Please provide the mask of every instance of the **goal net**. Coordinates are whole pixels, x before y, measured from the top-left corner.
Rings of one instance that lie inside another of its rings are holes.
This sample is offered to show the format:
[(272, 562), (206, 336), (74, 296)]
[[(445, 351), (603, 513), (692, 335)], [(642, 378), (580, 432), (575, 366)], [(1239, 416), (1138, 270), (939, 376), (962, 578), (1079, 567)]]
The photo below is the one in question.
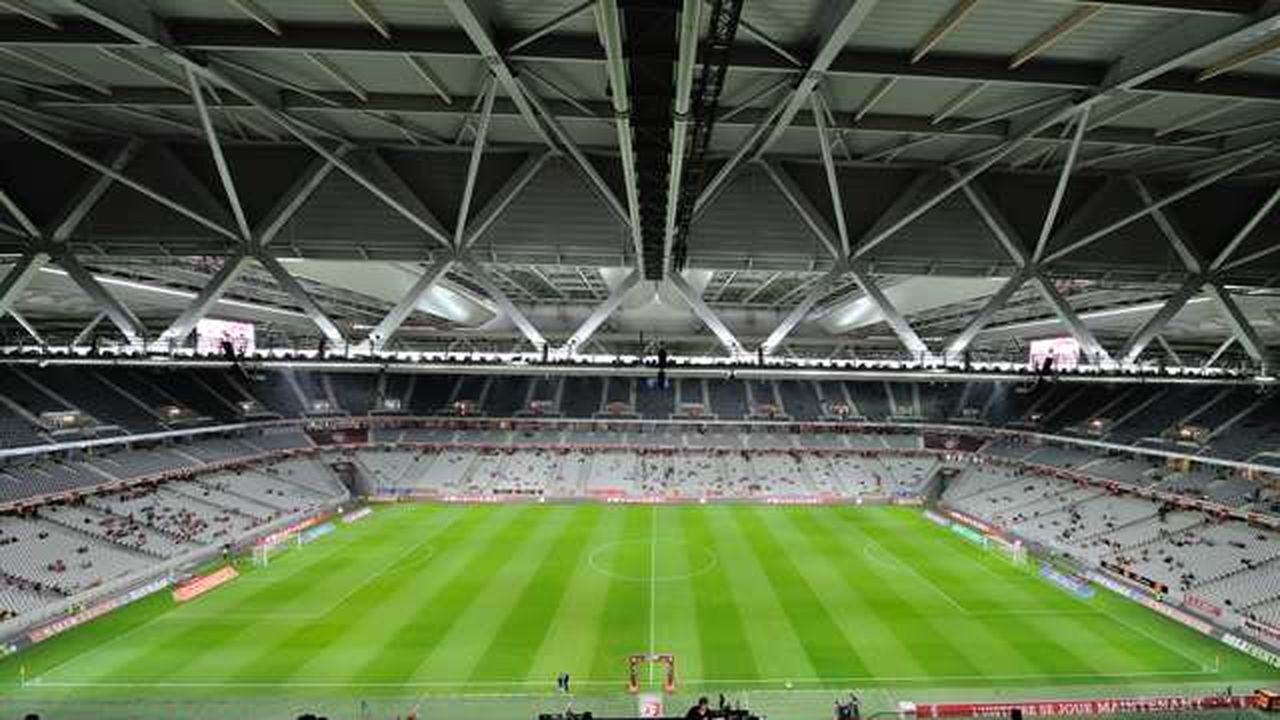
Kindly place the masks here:
[(992, 542), (987, 546), (998, 555), (1019, 566), (1025, 565), (1027, 561), (1027, 553), (1025, 545), (1020, 541), (1010, 541), (995, 536), (991, 536)]
[(287, 538), (260, 544), (253, 547), (252, 559), (254, 567), (267, 567), (275, 557), (289, 549), (301, 545), (301, 538), (298, 534)]

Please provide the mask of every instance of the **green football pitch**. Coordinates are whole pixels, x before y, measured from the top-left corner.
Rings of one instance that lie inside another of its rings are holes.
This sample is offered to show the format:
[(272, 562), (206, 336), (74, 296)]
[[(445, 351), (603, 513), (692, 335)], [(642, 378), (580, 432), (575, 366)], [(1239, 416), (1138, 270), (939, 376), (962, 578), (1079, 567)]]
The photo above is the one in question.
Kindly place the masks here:
[[(547, 505), (397, 505), (276, 558), (265, 569), (245, 566), (242, 578), (184, 605), (160, 594), (0, 662), (0, 702), (180, 697), (197, 698), (312, 696), (347, 698), (406, 697), (547, 697), (559, 672), (569, 672), (577, 696), (625, 696), (628, 655), (673, 652), (683, 692), (809, 692), (854, 688), (900, 697), (937, 687), (1009, 692), (1022, 688), (1077, 693), (1128, 688), (1253, 687), (1253, 681), (1274, 680), (1275, 671), (1104, 590), (1087, 602), (931, 523), (915, 509), (835, 507)], [(655, 690), (660, 684), (647, 668), (641, 678)]]

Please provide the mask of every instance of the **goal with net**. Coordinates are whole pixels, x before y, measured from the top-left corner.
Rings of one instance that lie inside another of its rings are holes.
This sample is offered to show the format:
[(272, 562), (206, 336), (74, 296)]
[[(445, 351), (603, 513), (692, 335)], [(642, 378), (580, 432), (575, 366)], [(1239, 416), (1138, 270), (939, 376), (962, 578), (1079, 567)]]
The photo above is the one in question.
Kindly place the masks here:
[(647, 666), (657, 666), (664, 671), (663, 678), (663, 690), (668, 693), (675, 692), (676, 684), (675, 656), (671, 654), (634, 654), (629, 657), (629, 677), (628, 688), (631, 693), (638, 693), (641, 687), (641, 670)]
[(1027, 560), (1027, 553), (1025, 545), (1019, 540), (1009, 540), (993, 535), (989, 537), (991, 541), (988, 545), (989, 549), (993, 551), (998, 555), (1008, 560), (1013, 564), (1021, 566), (1026, 564)]
[(265, 567), (269, 565), (273, 558), (291, 548), (298, 547), (303, 543), (300, 535), (296, 534), (255, 545), (252, 554), (254, 567)]

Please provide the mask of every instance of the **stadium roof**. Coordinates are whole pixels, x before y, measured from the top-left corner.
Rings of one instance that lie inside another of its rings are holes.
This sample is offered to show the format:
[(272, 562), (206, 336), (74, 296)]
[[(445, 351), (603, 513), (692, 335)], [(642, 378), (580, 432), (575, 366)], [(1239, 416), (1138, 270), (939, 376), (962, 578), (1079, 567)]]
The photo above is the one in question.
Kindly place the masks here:
[(103, 331), (128, 339), (181, 340), (201, 315), (252, 319), (279, 342), (366, 342), (389, 348), (508, 348), (533, 344), (628, 352), (657, 337), (677, 352), (766, 351), (820, 357), (870, 349), (908, 352), (1015, 351), (1031, 338), (1073, 334), (1090, 353), (1123, 360), (1168, 355), (1179, 364), (1233, 356), (1261, 361), (1280, 340), (1280, 154), (1280, 2), (1216, 0), (496, 0), (0, 0), (0, 263), (0, 310), (11, 337), (28, 330), (52, 343)]

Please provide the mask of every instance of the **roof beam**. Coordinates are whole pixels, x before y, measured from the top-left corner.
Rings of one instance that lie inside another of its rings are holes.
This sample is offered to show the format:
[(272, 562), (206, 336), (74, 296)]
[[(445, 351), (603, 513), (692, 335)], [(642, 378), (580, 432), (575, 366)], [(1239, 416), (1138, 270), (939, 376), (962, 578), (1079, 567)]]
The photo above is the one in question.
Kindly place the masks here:
[(783, 344), (794, 329), (805, 319), (816, 304), (830, 293), (833, 286), (846, 272), (846, 268), (838, 264), (811, 284), (804, 295), (788, 314), (761, 344), (760, 351), (766, 356), (770, 356)]
[[(173, 42), (179, 47), (202, 51), (249, 50), (304, 52), (325, 51), (433, 57), (475, 58), (477, 52), (467, 36), (454, 30), (399, 28), (390, 41), (371, 34), (365, 24), (290, 23), (288, 32), (280, 36), (264, 33), (254, 23), (176, 19), (169, 22)], [(1101, 64), (1041, 59), (1012, 71), (1008, 67), (1008, 57), (943, 55), (935, 52), (913, 64), (908, 53), (882, 50), (850, 49), (840, 54), (827, 70), (828, 75), (892, 76), (996, 82), (1084, 91), (1101, 84), (1107, 68)], [(1267, 79), (1235, 76), (1196, 82), (1194, 71), (1178, 71), (1159, 78), (1145, 78), (1139, 85), (1145, 90), (1208, 96), (1215, 95), (1252, 98), (1274, 102), (1280, 99), (1280, 91)], [(0, 45), (55, 46), (120, 46), (120, 39), (96, 25), (64, 18), (62, 32), (25, 22), (0, 20)], [(509, 61), (549, 62), (562, 61), (600, 65), (605, 61), (601, 47), (594, 40), (554, 35), (509, 54)], [(768, 48), (752, 45), (735, 47), (733, 68), (749, 73), (794, 73), (795, 65)], [(1229, 13), (1193, 16), (1189, 19), (1221, 28), (1228, 22), (1246, 20), (1254, 11), (1247, 14)], [(806, 51), (797, 49), (792, 54), (807, 55)]]
[(344, 335), (335, 323), (295, 277), (291, 275), (275, 257), (265, 252), (261, 252), (254, 256), (261, 266), (273, 277), (280, 289), (289, 295), (319, 330), (327, 342), (337, 347), (343, 347), (347, 344)]
[(348, 0), (353, 8), (368, 24), (374, 28), (377, 33), (386, 39), (391, 39), (391, 34), (390, 27), (379, 11), (375, 8), (370, 0)]
[[(46, 235), (56, 243), (64, 243), (73, 235), (85, 218), (110, 187), (114, 180), (110, 175), (98, 173), (88, 178), (85, 185), (61, 212), (58, 218), (51, 225)], [(142, 140), (132, 139), (116, 150), (108, 161), (108, 167), (117, 172), (122, 172), (143, 147)]]
[(912, 53), (911, 60), (913, 64), (919, 62), (948, 34), (958, 26), (969, 12), (977, 5), (979, 0), (956, 0), (949, 11), (930, 30), (918, 44)]
[(468, 224), (464, 241), (462, 245), (464, 249), (472, 246), (485, 234), (538, 173), (552, 155), (552, 150), (531, 153), (525, 161), (490, 199)]
[(459, 205), (454, 231), (453, 244), (455, 248), (462, 247), (465, 243), (471, 205), (475, 186), (482, 160), (493, 110), (493, 105), (496, 92), (496, 83), (490, 83), (485, 94), (470, 155), (467, 175), (464, 184), (463, 195)]
[(61, 77), (75, 84), (92, 90), (102, 95), (111, 95), (111, 89), (106, 85), (92, 78), (88, 77), (82, 72), (63, 63), (28, 48), (18, 47), (7, 47), (0, 44), (0, 56), (7, 56), (22, 63), (36, 68), (47, 73)]
[(68, 251), (55, 258), (56, 263), (64, 270), (71, 281), (81, 288), (95, 305), (100, 308), (132, 346), (144, 346), (146, 339), (146, 328), (132, 311), (106, 290), (93, 274), (83, 267), (75, 256)]
[(762, 140), (755, 154), (759, 156), (767, 152), (781, 137), (790, 126), (795, 117), (807, 103), (825, 74), (848, 44), (849, 40), (870, 14), (878, 0), (842, 0), (830, 4), (830, 21), (821, 24), (822, 33), (812, 60), (795, 90), (780, 114), (773, 128)]
[(1017, 52), (1010, 61), (1009, 68), (1015, 69), (1030, 61), (1059, 41), (1068, 34), (1090, 20), (1103, 10), (1103, 6), (1093, 5), (1080, 7), (1051, 28), (1035, 38)]
[(363, 103), (368, 101), (367, 92), (344, 70), (333, 61), (320, 53), (306, 53), (306, 57), (329, 77)]
[[(943, 119), (891, 114), (869, 114), (855, 124), (848, 115), (840, 125), (828, 123), (830, 130), (893, 135), (911, 134), (924, 137), (867, 154), (859, 159), (869, 162), (946, 137), (992, 140), (1007, 140), (1010, 117), (1037, 109), (1064, 98), (1048, 98), (982, 118), (951, 117)], [(344, 93), (311, 91), (300, 88), (282, 93), (282, 110), (290, 112), (328, 111), (358, 113), (382, 112), (456, 116), (467, 115), (470, 104), (482, 102), (484, 97), (457, 97), (456, 103), (448, 104), (424, 94), (370, 94), (367, 103), (360, 103)], [(1150, 129), (1129, 127), (1099, 128), (1092, 122), (1083, 140), (1084, 145), (1152, 147), (1179, 153), (1217, 153), (1221, 145), (1200, 132), (1178, 132), (1158, 137)], [(37, 96), (35, 106), (50, 109), (103, 108), (161, 108), (179, 110), (189, 109), (192, 103), (186, 94), (152, 88), (118, 87), (111, 98), (74, 98)], [(542, 104), (557, 118), (568, 120), (598, 120), (613, 112), (606, 103), (543, 100)], [(774, 109), (749, 108), (733, 114), (731, 119), (717, 118), (717, 127), (744, 127), (768, 120)], [(494, 103), (494, 116), (511, 116), (520, 114), (511, 100), (500, 97)], [(224, 98), (222, 103), (210, 103), (210, 108), (233, 109), (252, 109), (252, 105), (237, 98)], [(1037, 142), (1067, 145), (1071, 139), (1061, 137), (1055, 132), (1041, 132), (1034, 137)], [(817, 124), (812, 113), (807, 111), (796, 118), (793, 127), (812, 128)], [(736, 153), (746, 159), (750, 146)]]
[(115, 181), (132, 189), (218, 234), (233, 240), (239, 240), (237, 233), (229, 229), (184, 205), (137, 181), (108, 165), (104, 164), (54, 137), (5, 113), (0, 113), (0, 122), (7, 124), (24, 134), (91, 168), (101, 174), (109, 176)]
[(1046, 212), (1032, 258), (1033, 262), (1039, 262), (1043, 256), (1049, 239), (1055, 226), (1060, 208), (1077, 159), (1084, 134), (1088, 124), (1089, 110), (1087, 106), (1076, 119), (1076, 127), (1072, 142), (1069, 148), (1067, 157), (1060, 171), (1058, 180), (1049, 207)]
[(251, 241), (252, 236), (235, 182), (232, 176), (214, 125), (204, 98), (199, 78), (187, 67), (186, 73), (191, 95), (194, 101), (203, 132), (211, 153), (220, 181), (241, 234), (242, 242), (247, 246)]
[(108, 317), (105, 311), (95, 315), (80, 331), (72, 341), (71, 346), (74, 347), (82, 346), (92, 335), (94, 331), (100, 323)]
[(699, 40), (702, 0), (683, 0), (682, 10), (679, 23), (678, 50), (675, 72), (674, 116), (671, 139), (670, 164), (666, 196), (667, 202), (664, 225), (663, 272), (668, 272), (672, 269), (673, 251), (684, 178), (684, 165), (688, 152), (689, 130), (692, 123), (691, 108)]
[(1242, 158), (1215, 172), (1206, 176), (1163, 198), (1115, 221), (1049, 254), (1044, 259), (1044, 263), (1052, 262), (1071, 254), (1132, 223), (1158, 212), (1163, 208), (1228, 176), (1259, 160), (1272, 150), (1280, 146), (1280, 141), (1267, 141), (1251, 146), (1251, 151), (1242, 153)]
[(1006, 307), (1013, 295), (1026, 284), (1029, 276), (1024, 271), (1020, 271), (1008, 279), (993, 293), (979, 310), (970, 319), (959, 333), (946, 345), (945, 356), (951, 358), (964, 355), (972, 343), (999, 311)]
[(1238, 52), (1202, 70), (1196, 77), (1197, 81), (1202, 82), (1235, 70), (1280, 50), (1280, 34), (1272, 37)]
[(1052, 280), (1042, 275), (1033, 275), (1029, 280), (1051, 307), (1063, 324), (1067, 326), (1069, 332), (1076, 339), (1090, 364), (1099, 365), (1112, 360), (1110, 355), (1059, 291)]
[(17, 259), (0, 281), (0, 317), (11, 311), (29, 284), (38, 274), (50, 258), (47, 253), (39, 252), (28, 253)]
[(12, 318), (37, 344), (42, 345), (46, 344), (42, 336), (31, 322), (24, 316), (16, 310), (10, 309), (9, 314)]
[(1191, 298), (1201, 292), (1204, 282), (1200, 277), (1193, 277), (1184, 282), (1146, 322), (1127, 341), (1121, 353), (1120, 360), (1123, 364), (1135, 363), (1150, 344), (1157, 339), (1168, 324), (1186, 305)]
[(975, 99), (984, 90), (991, 85), (986, 82), (974, 82), (951, 99), (936, 113), (929, 118), (930, 125), (936, 125), (951, 117)]
[(438, 260), (426, 269), (413, 285), (392, 308), (387, 314), (370, 332), (366, 341), (375, 352), (383, 350), (432, 288), (436, 286), (454, 266), (455, 260), (451, 255)]
[(642, 280), (642, 272), (638, 269), (632, 269), (622, 281), (610, 291), (609, 296), (592, 310), (590, 314), (578, 327), (566, 341), (561, 351), (568, 355), (578, 354), (587, 344), (595, 333), (620, 306), (627, 295)]
[[(808, 226), (813, 234), (824, 247), (832, 258), (842, 258), (841, 248), (837, 246), (838, 239), (831, 234), (825, 223), (820, 221), (821, 214), (785, 169), (771, 160), (761, 160), (760, 165), (782, 194)], [(842, 256), (848, 257), (847, 250)]]
[(546, 339), (520, 308), (506, 295), (485, 269), (468, 254), (459, 255), (459, 260), (471, 277), (478, 282), (502, 312), (508, 318), (535, 349), (540, 350), (547, 345)]
[[(268, 246), (334, 169), (333, 163), (327, 158), (317, 156), (284, 194), (255, 230), (254, 235), (257, 246), (262, 247)], [(352, 148), (348, 146), (342, 146), (333, 151), (340, 157), (346, 155)]]
[[(1237, 260), (1228, 264), (1239, 247), (1254, 231), (1263, 219), (1267, 217), (1280, 201), (1280, 186), (1278, 186), (1238, 231), (1210, 265), (1210, 270), (1215, 272), (1221, 269), (1230, 269), (1236, 266)], [(1280, 242), (1269, 247), (1266, 252), (1275, 251), (1280, 251)]]
[(24, 17), (56, 31), (63, 29), (60, 23), (55, 17), (31, 4), (28, 0), (0, 0), (0, 8)]
[(850, 239), (844, 212), (844, 206), (834, 163), (830, 139), (824, 121), (824, 114), (819, 106), (821, 98), (815, 94), (812, 98), (814, 111), (813, 115), (816, 121), (822, 160), (831, 201), (834, 212), (839, 241), (840, 243), (838, 257), (842, 259), (850, 257), (851, 253)]
[(433, 92), (447, 105), (453, 105), (453, 100), (444, 83), (428, 64), (424, 58), (411, 55), (405, 55), (406, 60), (415, 72), (429, 88)]
[(1221, 284), (1209, 283), (1204, 286), (1205, 292), (1212, 298), (1222, 312), (1225, 319), (1232, 329), (1233, 336), (1253, 361), (1266, 366), (1269, 360), (1268, 353), (1265, 343), (1239, 307), (1230, 293)]
[[(640, 219), (640, 200), (636, 150), (634, 146), (628, 79), (627, 59), (624, 53), (622, 33), (622, 19), (616, 0), (598, 0), (596, 7), (600, 37), (606, 53), (606, 70), (609, 83), (615, 130), (626, 198), (626, 217), (634, 248), (636, 266), (644, 272), (646, 252)], [(650, 268), (646, 276), (660, 279), (665, 271), (665, 265), (661, 268)], [(677, 198), (667, 197), (667, 206), (673, 204)]]
[(583, 0), (583, 1), (534, 30), (519, 40), (506, 47), (506, 54), (512, 54), (525, 47), (550, 34), (578, 16), (591, 9), (595, 4), (596, 0)]
[(35, 223), (30, 217), (11, 197), (6, 191), (0, 188), (0, 208), (4, 208), (18, 223), (22, 229), (31, 239), (35, 239), (39, 238), (41, 234), (39, 229)]
[[(189, 92), (187, 85), (180, 76), (173, 74), (146, 61), (136, 56), (130, 50), (112, 47), (100, 47), (99, 49), (102, 54), (149, 77), (173, 88), (185, 94)], [(116, 88), (112, 88), (113, 95)]]
[(905, 318), (875, 281), (858, 263), (854, 262), (849, 267), (849, 271), (855, 278), (870, 302), (882, 313), (886, 322), (914, 360), (927, 361), (932, 355), (928, 347)]
[(181, 347), (200, 322), (212, 309), (247, 266), (248, 258), (242, 254), (225, 258), (220, 268), (203, 286), (197, 295), (175, 320), (159, 336), (157, 343), (163, 347)]
[(277, 36), (283, 35), (279, 23), (254, 0), (227, 0), (230, 4), (269, 32)]
[(745, 355), (745, 350), (728, 326), (721, 320), (707, 304), (700, 294), (691, 287), (680, 272), (671, 272), (666, 275), (667, 280), (672, 288), (682, 297), (693, 312), (712, 333), (731, 358)]

